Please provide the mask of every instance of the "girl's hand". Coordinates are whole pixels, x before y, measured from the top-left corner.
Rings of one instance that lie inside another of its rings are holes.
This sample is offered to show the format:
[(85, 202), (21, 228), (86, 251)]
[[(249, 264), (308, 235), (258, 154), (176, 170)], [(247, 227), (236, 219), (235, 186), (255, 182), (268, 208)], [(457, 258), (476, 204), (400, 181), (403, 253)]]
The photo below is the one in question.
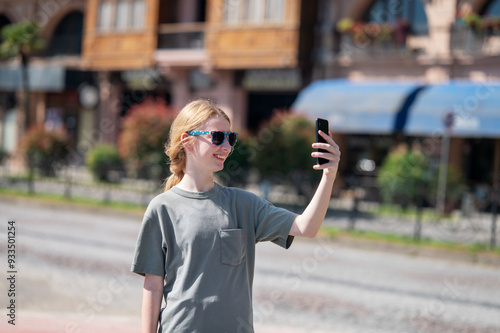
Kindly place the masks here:
[(330, 161), (321, 165), (317, 164), (312, 167), (317, 170), (323, 170), (324, 175), (331, 176), (335, 176), (338, 169), (340, 158), (341, 153), (339, 147), (332, 138), (331, 132), (329, 132), (329, 135), (321, 131), (317, 131), (326, 141), (326, 143), (320, 143), (316, 142), (312, 144), (312, 147), (316, 149), (323, 149), (328, 152), (313, 152), (310, 156), (317, 158), (323, 158)]

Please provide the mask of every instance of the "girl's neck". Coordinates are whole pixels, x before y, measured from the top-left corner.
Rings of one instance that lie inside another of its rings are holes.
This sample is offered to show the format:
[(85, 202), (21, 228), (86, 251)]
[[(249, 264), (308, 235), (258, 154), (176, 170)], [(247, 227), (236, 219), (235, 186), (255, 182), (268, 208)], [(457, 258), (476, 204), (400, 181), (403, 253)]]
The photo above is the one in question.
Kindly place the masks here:
[(177, 187), (190, 192), (205, 192), (210, 190), (214, 187), (214, 183), (213, 174), (202, 176), (198, 173), (194, 173), (186, 172), (181, 181), (177, 185)]

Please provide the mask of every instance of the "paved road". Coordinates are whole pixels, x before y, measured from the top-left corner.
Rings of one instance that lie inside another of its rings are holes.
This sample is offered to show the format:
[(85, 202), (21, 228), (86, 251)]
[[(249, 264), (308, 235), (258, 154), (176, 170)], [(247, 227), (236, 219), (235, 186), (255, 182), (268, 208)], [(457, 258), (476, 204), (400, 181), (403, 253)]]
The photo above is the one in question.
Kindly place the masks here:
[[(500, 332), (500, 267), (476, 265), (463, 262), (452, 262), (393, 253), (363, 250), (319, 240), (297, 240), (287, 252), (273, 244), (259, 244), (254, 287), (256, 333), (305, 332), (399, 332)], [(139, 332), (142, 278), (128, 272), (139, 226), (140, 216), (111, 214), (104, 212), (91, 212), (74, 208), (45, 207), (29, 202), (11, 202), (0, 198), (0, 266), (7, 277), (6, 248), (8, 219), (15, 219), (17, 228), (16, 321), (16, 327), (7, 324), (8, 282), (6, 276), (0, 279), (1, 312), (0, 332)]]

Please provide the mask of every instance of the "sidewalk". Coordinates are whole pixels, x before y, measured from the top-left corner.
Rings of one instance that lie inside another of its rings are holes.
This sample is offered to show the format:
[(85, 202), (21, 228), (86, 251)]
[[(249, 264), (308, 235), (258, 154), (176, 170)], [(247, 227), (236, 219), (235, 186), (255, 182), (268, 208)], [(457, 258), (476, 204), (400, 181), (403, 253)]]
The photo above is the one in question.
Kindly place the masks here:
[[(32, 312), (23, 312), (21, 310), (16, 319), (16, 326), (10, 325), (3, 321), (0, 325), (0, 332), (39, 333), (54, 333), (58, 332), (71, 333), (84, 333), (88, 332), (97, 333), (136, 333), (141, 331), (141, 324), (140, 317), (110, 316), (100, 316), (90, 317), (86, 320), (82, 322), (82, 318), (75, 315), (69, 315), (62, 313)], [(255, 333), (304, 333), (304, 331), (292, 327), (282, 326), (264, 325), (260, 324), (254, 326)], [(330, 331), (312, 330), (307, 333), (337, 333)]]

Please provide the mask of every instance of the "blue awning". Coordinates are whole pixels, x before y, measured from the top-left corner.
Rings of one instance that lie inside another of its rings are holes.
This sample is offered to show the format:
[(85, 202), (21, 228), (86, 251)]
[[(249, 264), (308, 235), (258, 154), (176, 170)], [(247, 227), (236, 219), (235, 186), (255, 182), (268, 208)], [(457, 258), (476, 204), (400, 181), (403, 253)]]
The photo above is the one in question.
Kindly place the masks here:
[(416, 96), (423, 86), (416, 82), (383, 81), (365, 82), (355, 82), (344, 79), (333, 79), (316, 81), (301, 91), (292, 107), (294, 112), (305, 115), (312, 119), (320, 117), (329, 120), (331, 129), (337, 132), (348, 133), (377, 134), (389, 134), (397, 131), (401, 131), (405, 123), (408, 110)]
[(404, 132), (408, 135), (438, 135), (444, 132), (444, 117), (448, 112), (453, 114), (454, 124), (451, 131), (451, 136), (460, 137), (500, 137), (500, 82), (490, 83), (480, 83), (468, 81), (455, 80), (445, 84), (429, 86), (417, 97), (409, 112)]

